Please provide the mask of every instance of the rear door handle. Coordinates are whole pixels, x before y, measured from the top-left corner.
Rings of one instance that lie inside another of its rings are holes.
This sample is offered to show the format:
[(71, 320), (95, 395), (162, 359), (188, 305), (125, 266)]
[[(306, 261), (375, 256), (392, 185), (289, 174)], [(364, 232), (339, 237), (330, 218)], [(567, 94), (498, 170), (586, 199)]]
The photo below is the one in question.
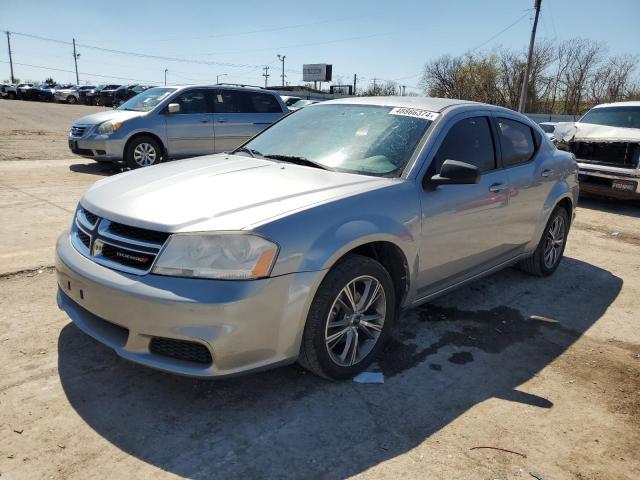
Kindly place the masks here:
[(199, 121), (202, 123), (207, 123), (210, 121), (206, 118), (203, 118)]
[(216, 119), (216, 122), (219, 123), (225, 123), (226, 121), (226, 119), (224, 118), (220, 118)]
[(553, 172), (551, 169), (546, 169), (541, 172), (541, 176), (546, 178), (550, 176)]
[(503, 183), (494, 183), (489, 187), (489, 191), (495, 193), (500, 192), (506, 189), (507, 189), (507, 185)]

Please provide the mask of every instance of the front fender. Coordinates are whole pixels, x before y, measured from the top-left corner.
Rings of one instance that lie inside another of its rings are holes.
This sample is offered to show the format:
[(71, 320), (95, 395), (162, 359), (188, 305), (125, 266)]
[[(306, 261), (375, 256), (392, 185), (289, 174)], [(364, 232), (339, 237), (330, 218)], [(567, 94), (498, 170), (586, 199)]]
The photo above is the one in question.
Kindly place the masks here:
[(418, 254), (418, 240), (420, 233), (420, 220), (419, 203), (413, 182), (399, 182), (393, 186), (343, 198), (310, 208), (271, 222), (256, 228), (258, 232), (277, 242), (281, 249), (272, 275), (279, 275), (297, 272), (326, 270), (332, 267), (343, 255), (357, 247), (372, 242), (389, 242), (395, 245), (403, 252), (410, 267), (414, 265)]

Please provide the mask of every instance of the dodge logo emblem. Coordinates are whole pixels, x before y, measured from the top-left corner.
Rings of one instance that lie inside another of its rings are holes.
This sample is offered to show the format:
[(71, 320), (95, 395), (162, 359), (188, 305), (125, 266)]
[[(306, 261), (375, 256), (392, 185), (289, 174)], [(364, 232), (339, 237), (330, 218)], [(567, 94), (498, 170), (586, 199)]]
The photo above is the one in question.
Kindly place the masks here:
[(102, 254), (104, 243), (101, 239), (96, 239), (93, 244), (91, 254), (93, 256), (99, 256)]

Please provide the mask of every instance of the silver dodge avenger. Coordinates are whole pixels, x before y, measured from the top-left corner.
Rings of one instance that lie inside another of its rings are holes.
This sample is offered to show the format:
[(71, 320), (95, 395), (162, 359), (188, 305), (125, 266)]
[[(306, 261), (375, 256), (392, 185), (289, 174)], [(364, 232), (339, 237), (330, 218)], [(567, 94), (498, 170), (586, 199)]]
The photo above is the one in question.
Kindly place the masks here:
[(415, 306), (514, 263), (533, 275), (550, 276), (561, 261), (578, 196), (575, 158), (555, 148), (536, 124), (514, 111), (483, 104), (437, 98), (379, 97), (337, 100), (309, 106), (282, 119), (232, 152), (173, 162), (116, 175), (95, 183), (80, 200), (71, 228), (57, 242), (58, 303), (78, 327), (125, 358), (161, 370), (198, 377), (222, 377), (295, 362), (326, 378), (349, 378), (366, 368), (383, 350), (402, 309)]

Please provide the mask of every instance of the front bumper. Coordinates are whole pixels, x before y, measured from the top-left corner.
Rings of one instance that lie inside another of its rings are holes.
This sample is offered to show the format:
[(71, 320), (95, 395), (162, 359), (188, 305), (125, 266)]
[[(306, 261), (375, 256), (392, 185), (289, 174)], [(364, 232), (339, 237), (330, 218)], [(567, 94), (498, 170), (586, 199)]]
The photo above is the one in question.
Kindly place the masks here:
[[(628, 199), (635, 199), (640, 198), (640, 169), (613, 167), (582, 162), (578, 159), (580, 190), (581, 192), (594, 194), (604, 196)], [(619, 189), (622, 184), (626, 185), (630, 189)]]
[[(169, 277), (149, 274), (142, 276), (123, 273), (98, 265), (82, 255), (73, 246), (67, 232), (57, 240), (56, 265), (58, 285), (58, 304), (81, 330), (113, 349), (123, 358), (161, 370), (196, 377), (222, 377), (294, 362), (297, 357), (308, 308), (324, 272), (306, 272), (253, 281), (225, 281)], [(150, 343), (155, 338), (181, 340), (203, 345), (211, 352), (212, 363), (208, 365), (181, 360), (151, 352)]]
[(104, 135), (96, 135), (91, 132), (94, 127), (88, 127), (88, 132), (81, 137), (68, 136), (68, 145), (71, 152), (77, 155), (95, 160), (117, 162), (123, 161), (124, 156), (124, 151), (126, 139), (114, 138)]

